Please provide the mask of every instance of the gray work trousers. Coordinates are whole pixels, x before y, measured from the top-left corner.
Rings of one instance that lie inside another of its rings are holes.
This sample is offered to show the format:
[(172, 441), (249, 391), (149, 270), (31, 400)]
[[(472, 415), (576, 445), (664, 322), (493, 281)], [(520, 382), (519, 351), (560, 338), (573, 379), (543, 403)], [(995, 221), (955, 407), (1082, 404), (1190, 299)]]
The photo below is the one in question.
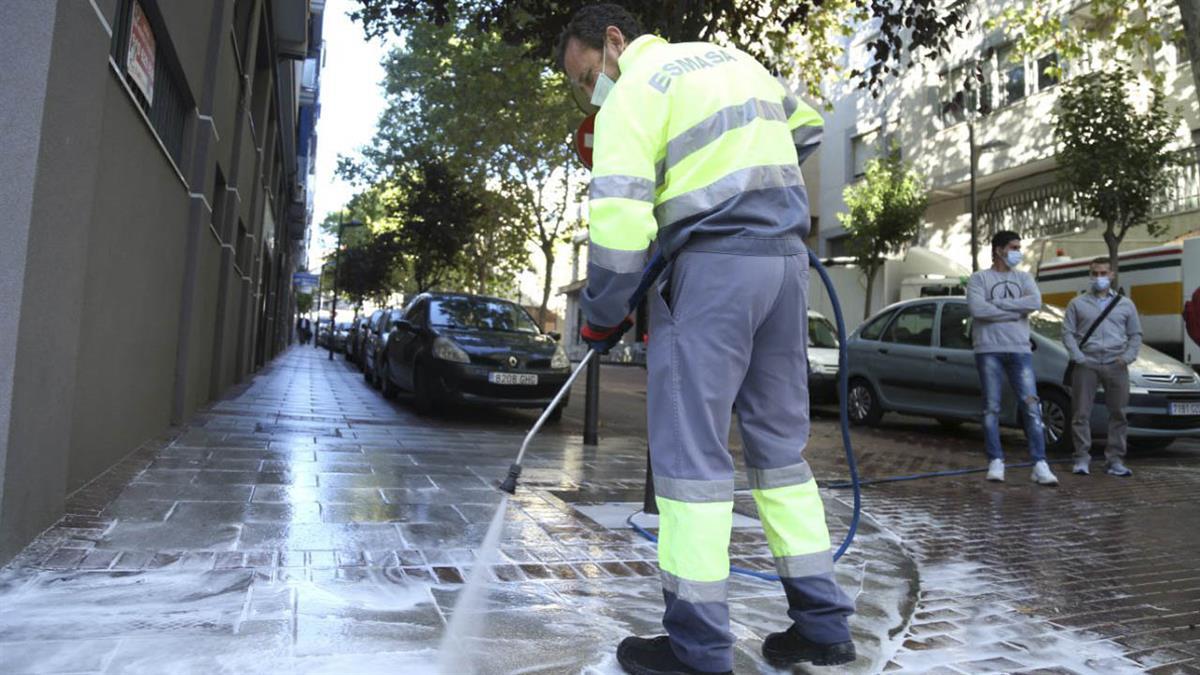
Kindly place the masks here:
[(667, 281), (651, 290), (647, 389), (649, 445), (660, 517), (659, 561), (666, 607), (663, 620), (675, 654), (697, 670), (717, 672), (732, 670), (733, 645), (727, 596), (735, 466), (728, 446), (732, 409), (737, 406), (749, 481), (789, 605), (788, 614), (804, 637), (823, 645), (851, 640), (847, 620), (855, 606), (834, 580), (832, 553), (821, 498), (811, 471), (802, 454), (810, 434), (806, 359), (808, 263), (806, 255), (752, 256), (685, 250), (675, 258)]
[(1076, 461), (1090, 457), (1092, 439), (1090, 421), (1095, 398), (1100, 385), (1104, 386), (1106, 407), (1109, 413), (1108, 434), (1105, 454), (1107, 462), (1123, 462), (1127, 451), (1127, 417), (1126, 410), (1129, 400), (1129, 381), (1128, 366), (1114, 362), (1109, 364), (1097, 365), (1075, 364), (1072, 376), (1072, 427)]

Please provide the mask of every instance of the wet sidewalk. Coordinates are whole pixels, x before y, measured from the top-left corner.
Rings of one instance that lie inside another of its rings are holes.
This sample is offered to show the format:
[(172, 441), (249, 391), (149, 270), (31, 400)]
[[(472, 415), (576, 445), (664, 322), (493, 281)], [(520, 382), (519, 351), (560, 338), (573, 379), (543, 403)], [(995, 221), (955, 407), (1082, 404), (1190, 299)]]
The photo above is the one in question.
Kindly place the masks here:
[[(477, 424), (417, 417), (405, 404), (385, 401), (343, 360), (328, 362), (321, 351), (297, 348), (285, 354), (247, 385), (173, 435), (148, 444), (71, 498), (68, 513), (0, 575), (0, 673), (433, 673), (444, 628), (501, 496), (490, 484), (503, 475), (534, 415)], [(653, 546), (623, 525), (625, 516), (640, 507), (646, 444), (641, 436), (607, 435), (599, 447), (583, 447), (576, 427), (568, 424), (539, 436), (528, 453), (520, 492), (508, 505), (500, 563), (489, 568), (488, 609), (479, 619), (481, 634), (455, 647), (478, 652), (479, 673), (618, 673), (612, 650), (624, 635), (661, 633), (661, 597)], [(897, 537), (867, 516), (854, 548), (838, 565), (839, 581), (858, 601), (853, 627), (861, 654), (853, 672), (879, 671), (894, 654), (911, 619), (917, 592), (917, 568)], [(730, 591), (739, 672), (766, 671), (757, 652), (763, 635), (786, 627), (785, 603), (777, 584), (735, 575)], [(769, 572), (771, 560), (747, 495), (741, 495), (731, 551), (734, 564)], [(826, 494), (832, 532), (839, 542), (850, 512), (839, 495)]]

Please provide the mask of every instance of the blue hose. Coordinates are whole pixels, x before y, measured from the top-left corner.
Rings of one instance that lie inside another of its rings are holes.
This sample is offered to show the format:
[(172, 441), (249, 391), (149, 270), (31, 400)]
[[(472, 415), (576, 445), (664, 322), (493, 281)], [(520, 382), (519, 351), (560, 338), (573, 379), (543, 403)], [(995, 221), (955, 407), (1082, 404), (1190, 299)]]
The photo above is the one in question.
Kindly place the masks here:
[[(842, 557), (851, 544), (858, 528), (861, 512), (861, 495), (859, 475), (850, 437), (847, 404), (848, 397), (847, 334), (840, 304), (831, 279), (816, 255), (809, 249), (808, 254), (811, 267), (817, 270), (830, 296), (839, 340), (839, 369), (838, 373), (839, 413), (842, 438), (850, 476), (850, 482), (836, 484), (836, 487), (853, 487), (853, 513), (848, 531), (843, 541), (832, 557), (836, 561)], [(778, 581), (779, 577), (773, 574), (730, 565), (730, 572), (770, 581)], [(625, 522), (640, 535), (652, 542), (657, 543), (657, 537), (632, 521), (641, 511), (630, 514)], [(641, 296), (648, 284), (644, 282), (635, 297)]]

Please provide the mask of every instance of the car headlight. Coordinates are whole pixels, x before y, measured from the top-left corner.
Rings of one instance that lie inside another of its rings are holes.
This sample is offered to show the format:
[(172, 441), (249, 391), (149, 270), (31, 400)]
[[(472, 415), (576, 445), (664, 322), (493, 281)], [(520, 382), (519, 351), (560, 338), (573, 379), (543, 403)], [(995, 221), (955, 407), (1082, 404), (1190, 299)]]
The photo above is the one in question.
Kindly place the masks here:
[(466, 352), (451, 340), (444, 337), (437, 337), (433, 343), (433, 356), (438, 359), (458, 363), (470, 363), (470, 359)]
[(554, 354), (551, 360), (550, 365), (552, 369), (566, 369), (570, 367), (570, 362), (565, 350), (561, 344), (557, 344), (555, 350)]

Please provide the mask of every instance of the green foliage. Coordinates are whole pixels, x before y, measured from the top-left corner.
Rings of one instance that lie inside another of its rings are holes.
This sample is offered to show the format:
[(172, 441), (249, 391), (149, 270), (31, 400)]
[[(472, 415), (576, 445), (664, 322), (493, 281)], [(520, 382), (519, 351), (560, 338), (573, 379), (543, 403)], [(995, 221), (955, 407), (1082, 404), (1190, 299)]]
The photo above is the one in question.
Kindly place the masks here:
[(389, 295), (403, 287), (406, 276), (402, 250), (395, 230), (384, 230), (376, 232), (369, 232), (341, 251), (340, 262), (332, 267), (337, 270), (338, 292), (348, 297), (357, 305), (368, 299), (382, 304)]
[(1078, 205), (1085, 214), (1105, 223), (1105, 239), (1116, 262), (1116, 249), (1130, 227), (1146, 224), (1152, 236), (1164, 230), (1151, 221), (1153, 198), (1169, 185), (1167, 169), (1176, 161), (1167, 147), (1175, 137), (1178, 119), (1164, 108), (1162, 92), (1155, 85), (1146, 111), (1138, 111), (1130, 96), (1136, 79), (1127, 68), (1081, 76), (1066, 83), (1059, 101), (1055, 134), (1059, 149), (1057, 159), (1063, 180), (1074, 188)]
[(916, 235), (928, 202), (928, 196), (920, 176), (901, 160), (898, 149), (893, 149), (886, 157), (871, 159), (866, 166), (865, 176), (861, 181), (845, 188), (843, 195), (849, 212), (837, 214), (850, 236), (848, 247), (867, 279), (867, 300), (864, 310), (864, 319), (869, 315), (872, 289), (876, 272), (884, 263), (887, 255), (899, 253)]
[(297, 313), (302, 315), (311, 312), (313, 305), (313, 295), (310, 293), (296, 294), (296, 307)]
[(410, 274), (418, 292), (423, 292), (440, 284), (448, 274), (462, 263), (465, 249), (474, 239), (477, 220), (483, 213), (484, 208), (475, 190), (460, 176), (439, 160), (423, 159), (418, 164), (407, 190), (403, 191), (405, 198), (388, 203), (389, 212), (402, 224), (396, 232), (396, 243), (404, 252)]
[[(865, 46), (876, 57), (865, 71), (848, 74), (876, 94), (885, 78), (912, 64), (913, 58), (927, 58), (948, 50), (949, 39), (969, 24), (965, 15), (967, 3), (946, 3), (939, 0), (898, 0), (891, 2), (860, 0), (667, 0), (660, 2), (640, 2), (618, 1), (640, 20), (645, 28), (675, 42), (703, 40), (732, 45), (745, 50), (784, 76), (799, 76), (815, 99), (821, 97), (821, 84), (846, 73), (841, 42), (856, 26), (873, 19), (880, 33)], [(576, 9), (591, 2), (584, 0), (358, 0), (359, 7), (351, 16), (362, 23), (367, 36), (379, 36), (391, 31), (406, 34), (421, 25), (445, 26), (460, 23), (497, 34), (506, 44), (515, 46), (532, 59), (547, 63), (559, 35)]]
[[(1064, 14), (1061, 3), (1054, 0), (1029, 0), (1022, 6), (1009, 7), (986, 23), (989, 29), (1001, 28), (1016, 36), (1016, 53), (1035, 56), (1052, 51), (1059, 55), (1059, 63), (1081, 60), (1093, 45), (1101, 62), (1115, 61), (1126, 67), (1134, 67), (1161, 84), (1163, 74), (1156, 69), (1155, 55), (1167, 42), (1182, 40), (1185, 35), (1179, 23), (1175, 0), (1087, 0), (1069, 17)], [(1051, 68), (1051, 75), (1062, 78), (1061, 64)], [(1195, 0), (1179, 0), (1178, 5)]]
[(467, 290), (490, 293), (513, 288), (517, 274), (529, 268), (528, 242), (546, 255), (547, 289), (552, 271), (554, 246), (569, 238), (573, 224), (566, 216), (582, 178), (568, 141), (579, 117), (560, 74), (551, 72), (546, 64), (524, 58), (525, 49), (505, 43), (496, 33), (459, 28), (451, 24), (418, 23), (405, 33), (404, 44), (387, 58), (385, 87), (388, 103), (371, 147), (364, 149), (361, 161), (342, 161), (343, 174), (368, 182), (396, 181), (424, 157), (436, 157), (474, 186), (484, 215), (462, 246), (465, 253), (456, 267), (445, 269), (439, 280)]

